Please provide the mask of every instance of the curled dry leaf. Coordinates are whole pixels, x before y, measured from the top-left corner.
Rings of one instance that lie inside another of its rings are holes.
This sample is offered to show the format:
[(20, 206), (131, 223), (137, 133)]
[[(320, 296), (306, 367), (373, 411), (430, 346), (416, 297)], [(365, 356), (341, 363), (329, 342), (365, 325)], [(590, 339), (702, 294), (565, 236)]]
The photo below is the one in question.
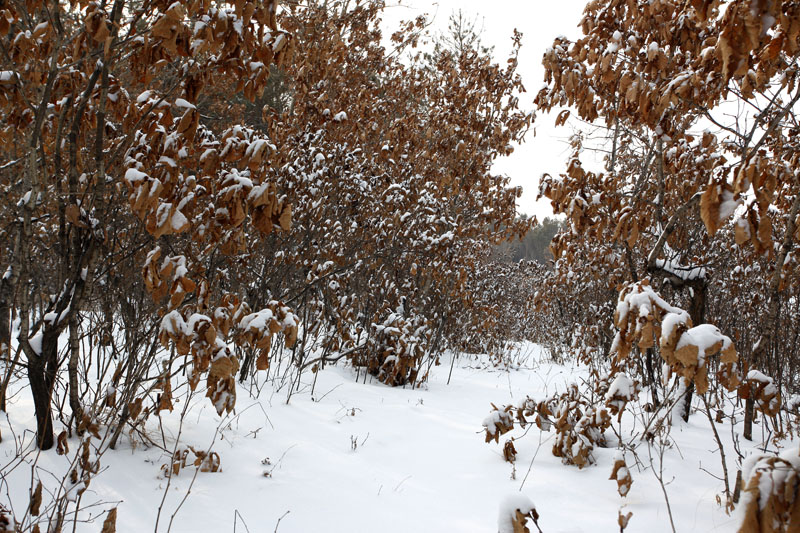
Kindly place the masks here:
[(783, 533), (797, 531), (800, 527), (800, 464), (798, 460), (798, 450), (794, 448), (783, 453), (780, 457), (770, 456), (754, 457), (749, 461), (750, 471), (746, 478), (741, 505), (744, 505), (743, 521), (738, 529), (738, 533)]
[(40, 512), (40, 508), (42, 501), (42, 484), (39, 479), (35, 488), (31, 496), (29, 509), (31, 516), (38, 516)]
[(624, 515), (623, 516), (622, 511), (618, 511), (618, 525), (620, 526), (620, 530), (624, 532), (628, 525), (633, 514), (632, 512), (629, 512)]
[(510, 439), (505, 442), (503, 449), (503, 455), (505, 460), (510, 463), (515, 463), (517, 452), (515, 447), (513, 443), (513, 439)]
[(115, 507), (109, 511), (104, 521), (101, 531), (101, 533), (116, 533), (116, 528), (117, 508)]
[(514, 428), (513, 418), (511, 412), (514, 408), (510, 405), (501, 410), (493, 404), (491, 404), (493, 409), (488, 416), (484, 419), (483, 424), (485, 431), (485, 440), (487, 443), (492, 441), (499, 442), (499, 437)]
[(57, 455), (65, 455), (69, 453), (69, 450), (67, 438), (67, 433), (65, 430), (58, 434), (57, 441)]
[(627, 496), (630, 490), (632, 483), (632, 478), (623, 457), (618, 457), (615, 462), (609, 479), (617, 482), (619, 495), (623, 497)]

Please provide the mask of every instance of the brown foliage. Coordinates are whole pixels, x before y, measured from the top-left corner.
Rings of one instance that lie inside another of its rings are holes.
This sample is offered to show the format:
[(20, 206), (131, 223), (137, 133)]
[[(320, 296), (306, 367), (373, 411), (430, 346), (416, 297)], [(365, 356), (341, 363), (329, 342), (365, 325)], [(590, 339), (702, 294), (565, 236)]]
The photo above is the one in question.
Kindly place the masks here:
[[(576, 384), (571, 384), (563, 394), (556, 394), (544, 401), (538, 403), (528, 398), (518, 407), (510, 405), (500, 409), (492, 404), (493, 410), (484, 422), (486, 442), (499, 442), (499, 436), (514, 429), (515, 419), (523, 429), (530, 423), (529, 418), (534, 417), (534, 422), (543, 432), (554, 428), (556, 432), (556, 439), (552, 447), (553, 455), (560, 457), (565, 464), (577, 465), (580, 469), (595, 462), (592, 452), (595, 446), (605, 447), (604, 431), (610, 427), (611, 417), (605, 408), (592, 406), (587, 398), (582, 395)], [(505, 457), (506, 449), (511, 441), (507, 441), (503, 451)]]
[(178, 475), (180, 471), (190, 466), (194, 466), (202, 472), (221, 472), (221, 461), (217, 452), (198, 450), (190, 446), (175, 451), (170, 463), (162, 465), (161, 469), (167, 477), (174, 475)]
[[(62, 3), (51, 6), (39, 0), (2, 6), (3, 57), (0, 61), (0, 125), (0, 181), (9, 193), (0, 213), (4, 230), (3, 269), (12, 275), (3, 278), (0, 299), (1, 321), (12, 305), (22, 318), (20, 344), (30, 364), (40, 446), (47, 449), (54, 444), (49, 392), (58, 369), (57, 340), (69, 323), (85, 323), (85, 315), (97, 311), (98, 285), (120, 286), (121, 265), (144, 260), (144, 283), (155, 303), (152, 318), (175, 312), (187, 319), (200, 314), (224, 322), (223, 314), (237, 310), (230, 288), (219, 275), (253, 238), (265, 238), (274, 227), (287, 232), (291, 226), (292, 206), (281, 193), (268, 169), (276, 148), (267, 137), (237, 125), (215, 133), (205, 126), (197, 106), (205, 88), (233, 81), (246, 97), (252, 99), (266, 86), (271, 64), (281, 64), (291, 48), (291, 36), (276, 25), (277, 2), (154, 2), (143, 5), (125, 0), (103, 3)], [(210, 368), (211, 346), (238, 342), (216, 323), (217, 330), (172, 332), (172, 342), (192, 349), (196, 358), (191, 379)], [(218, 361), (209, 394), (218, 409), (231, 409), (232, 372), (222, 372)], [(165, 382), (160, 409), (170, 408), (168, 386)], [(70, 401), (80, 423), (78, 391)], [(112, 321), (120, 299), (104, 310)], [(106, 408), (115, 409), (116, 396), (106, 396)], [(71, 369), (73, 390), (77, 384), (76, 368)], [(40, 298), (41, 294), (57, 294), (55, 299)], [(8, 345), (4, 328), (0, 345)], [(293, 328), (279, 328), (291, 337)], [(51, 275), (42, 276), (38, 264)], [(126, 388), (126, 404), (133, 399)], [(32, 320), (47, 314), (48, 321)], [(276, 330), (260, 332), (272, 337)], [(104, 343), (112, 342), (107, 330)]]
[(31, 496), (29, 507), (29, 511), (32, 516), (38, 516), (40, 511), (40, 507), (42, 502), (42, 484), (40, 480), (39, 480)]
[(101, 533), (116, 533), (116, 528), (117, 508), (115, 507), (109, 511), (104, 521), (102, 526)]
[[(742, 361), (765, 370), (783, 384), (794, 383), (793, 361), (784, 355), (796, 351), (795, 335), (778, 334), (786, 328), (796, 333), (800, 319), (788, 303), (796, 295), (799, 279), (792, 250), (796, 244), (800, 198), (796, 177), (800, 151), (797, 137), (798, 53), (797, 5), (787, 1), (756, 3), (735, 0), (719, 2), (622, 2), (602, 0), (588, 4), (580, 24), (583, 35), (574, 41), (558, 37), (543, 58), (547, 86), (535, 96), (540, 110), (558, 110), (558, 124), (568, 124), (570, 113), (596, 125), (605, 124), (607, 157), (603, 172), (590, 172), (582, 166), (580, 153), (591, 133), (588, 126), (573, 138), (573, 154), (560, 176), (544, 176), (539, 192), (550, 199), (555, 213), (566, 215), (570, 226), (552, 242), (557, 265), (552, 279), (567, 296), (550, 291), (553, 298), (582, 299), (585, 304), (599, 305), (587, 295), (607, 287), (624, 288), (646, 277), (664, 294), (688, 312), (695, 326), (708, 321), (735, 335)], [(743, 375), (732, 366), (733, 352), (727, 349), (720, 370), (710, 373), (690, 343), (676, 347), (681, 331), (662, 345), (651, 330), (659, 327), (659, 318), (641, 320), (634, 345), (629, 341), (638, 318), (622, 329), (621, 358), (659, 351), (676, 373), (695, 381), (700, 393), (714, 385), (715, 374), (727, 388), (736, 388)], [(605, 354), (602, 337), (581, 335), (578, 341), (584, 353)], [(758, 109), (733, 116), (725, 112), (731, 99), (741, 108)], [(655, 388), (657, 369), (649, 371), (642, 383)], [(586, 311), (569, 320), (592, 321)], [(679, 329), (693, 326), (685, 320)]]
[[(772, 456), (759, 458), (755, 464), (743, 492), (745, 506), (743, 522), (738, 530), (741, 533), (773, 533), (797, 531), (800, 526), (800, 499), (797, 492), (800, 487), (800, 471), (797, 467), (797, 461)], [(798, 454), (796, 449), (787, 453)]]
[(508, 439), (503, 448), (503, 456), (506, 461), (513, 464), (516, 460), (517, 451), (513, 443), (513, 439)]
[(69, 450), (67, 438), (68, 436), (66, 431), (62, 431), (57, 438), (57, 451), (58, 455), (65, 455), (69, 453)]
[[(634, 341), (641, 350), (652, 347), (655, 343), (654, 339), (658, 339), (659, 352), (661, 356), (674, 372), (690, 382), (694, 382), (699, 393), (704, 394), (708, 389), (707, 357), (720, 354), (720, 363), (731, 370), (739, 358), (731, 340), (720, 333), (718, 329), (708, 324), (692, 327), (691, 317), (684, 311), (669, 305), (650, 288), (648, 279), (622, 289), (615, 317), (615, 323), (619, 331), (611, 351), (617, 355), (618, 363), (623, 361), (630, 355)], [(734, 383), (727, 383), (729, 390), (733, 390)]]
[[(623, 457), (618, 457), (615, 461), (609, 479), (617, 482), (619, 495), (623, 497), (627, 496), (633, 481), (625, 461)], [(621, 513), (620, 516), (622, 518)]]

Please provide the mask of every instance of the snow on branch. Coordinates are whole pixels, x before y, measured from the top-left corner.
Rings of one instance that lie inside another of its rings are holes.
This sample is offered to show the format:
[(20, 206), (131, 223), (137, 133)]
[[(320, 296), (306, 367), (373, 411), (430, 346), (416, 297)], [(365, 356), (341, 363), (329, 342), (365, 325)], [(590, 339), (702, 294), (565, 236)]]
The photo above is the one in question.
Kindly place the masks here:
[[(642, 350), (653, 347), (657, 338), (661, 356), (671, 369), (688, 380), (694, 380), (699, 393), (704, 394), (708, 390), (707, 357), (721, 353), (724, 375), (733, 376), (737, 374), (730, 369), (739, 359), (731, 338), (722, 334), (718, 328), (710, 324), (701, 324), (694, 327), (688, 313), (665, 302), (651, 287), (648, 280), (627, 285), (620, 294), (615, 317), (615, 324), (618, 329), (610, 352), (617, 354), (618, 361), (625, 360), (635, 344)], [(737, 383), (730, 379), (725, 386), (734, 387)]]

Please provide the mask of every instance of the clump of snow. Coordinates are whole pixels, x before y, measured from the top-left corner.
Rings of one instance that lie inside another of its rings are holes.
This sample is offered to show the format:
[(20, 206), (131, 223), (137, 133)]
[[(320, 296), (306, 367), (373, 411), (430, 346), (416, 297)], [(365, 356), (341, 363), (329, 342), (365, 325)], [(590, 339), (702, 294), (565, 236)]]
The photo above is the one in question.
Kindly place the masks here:
[(145, 173), (140, 171), (134, 168), (128, 168), (125, 174), (125, 179), (129, 184), (133, 184), (140, 181), (148, 179), (150, 177)]
[[(748, 457), (742, 462), (742, 474), (746, 485), (757, 472), (761, 472), (758, 485), (759, 501), (759, 508), (764, 510), (770, 497), (782, 490), (785, 482), (790, 475), (795, 475), (800, 469), (800, 447), (789, 447), (777, 455), (779, 461), (775, 461), (776, 456), (772, 454), (755, 454)], [(743, 498), (739, 505), (740, 509), (746, 509), (753, 494), (749, 491), (742, 491)]]
[(176, 310), (173, 310), (165, 315), (162, 319), (161, 324), (161, 330), (171, 336), (179, 336), (190, 333), (190, 330), (180, 313)]
[(516, 511), (519, 510), (524, 516), (536, 510), (536, 507), (533, 501), (525, 495), (521, 493), (514, 493), (505, 497), (501, 503), (498, 518), (498, 533), (514, 533), (514, 520), (516, 517)]
[(721, 202), (719, 208), (719, 220), (723, 221), (728, 219), (742, 203), (741, 199), (736, 199), (732, 191), (723, 188), (721, 195)]
[(701, 324), (690, 329), (683, 333), (676, 347), (676, 351), (688, 345), (695, 345), (698, 349), (698, 365), (702, 364), (706, 353), (717, 343), (722, 342), (722, 351), (727, 350), (733, 344), (730, 338), (722, 334), (720, 330), (715, 326), (710, 324)]
[(760, 392), (758, 395), (757, 402), (760, 408), (769, 411), (777, 411), (779, 407), (779, 391), (772, 378), (754, 369), (749, 371), (746, 377), (746, 381), (755, 382), (760, 384)]
[(274, 42), (272, 47), (274, 52), (279, 52), (285, 45), (286, 39), (285, 35), (281, 33), (276, 38)]
[(689, 267), (677, 264), (672, 261), (658, 259), (655, 263), (657, 268), (659, 268), (685, 281), (688, 281), (706, 278), (707, 272), (705, 267)]
[(37, 355), (41, 355), (42, 351), (42, 345), (43, 335), (40, 331), (28, 340), (30, 346)]
[(800, 395), (794, 394), (787, 400), (786, 405), (787, 410), (792, 411), (797, 411), (800, 406)]
[(605, 396), (607, 401), (613, 398), (624, 398), (630, 401), (633, 399), (635, 392), (634, 382), (623, 373), (619, 373), (611, 384)]
[(660, 343), (665, 344), (670, 337), (671, 339), (674, 329), (680, 325), (687, 325), (690, 318), (687, 312), (681, 310), (681, 313), (668, 313), (662, 318)]
[(150, 99), (152, 92), (153, 91), (147, 90), (143, 92), (137, 97), (137, 104), (142, 104)]
[(486, 428), (489, 433), (493, 434), (497, 433), (498, 425), (503, 426), (509, 426), (511, 421), (509, 413), (501, 410), (496, 410), (491, 412), (488, 416), (484, 418), (482, 425)]
[(197, 107), (189, 102), (182, 98), (177, 98), (175, 101), (175, 105), (178, 107), (183, 108), (194, 109)]
[(242, 318), (239, 325), (240, 329), (246, 331), (252, 329), (261, 332), (266, 331), (269, 327), (269, 325), (274, 318), (273, 312), (268, 308), (247, 315)]
[(171, 226), (173, 230), (177, 232), (181, 231), (186, 228), (189, 224), (188, 220), (183, 213), (176, 209), (173, 214), (171, 218)]

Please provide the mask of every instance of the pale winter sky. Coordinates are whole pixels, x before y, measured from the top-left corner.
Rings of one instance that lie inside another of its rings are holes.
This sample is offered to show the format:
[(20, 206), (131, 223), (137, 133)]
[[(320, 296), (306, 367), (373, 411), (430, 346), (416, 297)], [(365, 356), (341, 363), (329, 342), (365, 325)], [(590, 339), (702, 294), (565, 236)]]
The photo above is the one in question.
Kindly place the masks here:
[[(511, 47), (511, 36), (515, 27), (523, 34), (523, 45), (520, 55), (519, 70), (528, 93), (524, 94), (520, 104), (532, 109), (534, 97), (543, 84), (543, 68), (540, 63), (543, 53), (556, 36), (564, 35), (573, 39), (579, 35), (578, 24), (587, 0), (562, 0), (558, 2), (539, 0), (440, 0), (433, 2), (422, 0), (389, 0), (384, 19), (389, 29), (398, 21), (412, 19), (423, 12), (435, 17), (434, 27), (446, 29), (450, 14), (460, 8), (468, 19), (478, 16), (478, 27), (483, 26), (483, 43), (494, 46), (496, 60), (503, 65)], [(543, 173), (558, 174), (563, 170), (568, 153), (566, 139), (572, 131), (567, 127), (553, 128), (555, 116), (540, 115), (535, 124), (536, 136), (530, 131), (524, 144), (516, 148), (513, 155), (496, 163), (495, 170), (511, 176), (513, 185), (522, 185), (524, 192), (518, 205), (521, 212), (541, 217), (552, 214), (548, 200), (536, 202), (539, 178)]]

